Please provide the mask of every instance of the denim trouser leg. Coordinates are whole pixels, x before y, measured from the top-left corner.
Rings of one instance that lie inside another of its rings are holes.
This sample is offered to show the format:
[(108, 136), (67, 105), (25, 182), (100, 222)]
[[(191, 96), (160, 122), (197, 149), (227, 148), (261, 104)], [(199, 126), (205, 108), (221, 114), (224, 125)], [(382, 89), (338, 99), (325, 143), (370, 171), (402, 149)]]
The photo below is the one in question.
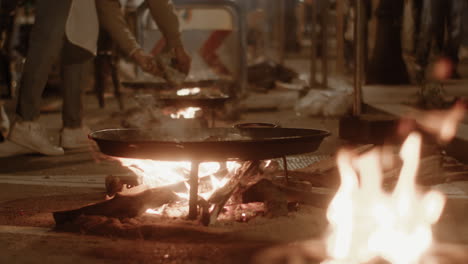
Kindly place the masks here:
[(447, 36), (448, 36), (447, 42), (444, 51), (445, 55), (451, 59), (456, 66), (459, 60), (458, 56), (459, 50), (461, 44), (462, 36), (462, 29), (463, 23), (462, 25), (463, 14), (464, 10), (466, 10), (466, 4), (467, 6), (466, 0), (452, 0), (447, 2), (450, 4), (447, 16), (447, 26), (448, 32)]
[(418, 41), (416, 54), (416, 59), (418, 64), (424, 68), (428, 65), (432, 42), (435, 36), (440, 35), (440, 30), (444, 28), (444, 2), (448, 0), (423, 0), (421, 15), (421, 19), (419, 35), (417, 41)]
[[(423, 67), (427, 66), (433, 38), (435, 38), (437, 46), (442, 52), (452, 60), (454, 64), (458, 64), (458, 53), (461, 41), (462, 27), (462, 18), (466, 3), (466, 0), (424, 0), (423, 7), (420, 34), (418, 40), (417, 60)], [(445, 32), (446, 28), (448, 32), (447, 35), (448, 37), (446, 42), (444, 42)]]
[(62, 56), (62, 79), (63, 103), (62, 114), (63, 126), (69, 128), (79, 128), (82, 124), (82, 92), (88, 83), (89, 67), (91, 64), (92, 58), (91, 54), (81, 48), (74, 45), (67, 41), (65, 41)]
[(420, 26), (422, 0), (405, 0), (404, 3), (403, 11), (401, 39), (402, 39), (402, 56), (406, 66), (409, 77), (412, 83), (416, 83), (419, 82), (420, 76), (420, 70), (416, 62), (416, 54), (418, 34)]
[(18, 91), (18, 103), (16, 111), (19, 118), (25, 121), (33, 121), (39, 117), (40, 111), (41, 97), (48, 79), (49, 74), (53, 64), (59, 58), (65, 38), (65, 27), (71, 3), (71, 0), (42, 0), (37, 2), (35, 24), (31, 33), (30, 40), (30, 44), (26, 60), (22, 77)]

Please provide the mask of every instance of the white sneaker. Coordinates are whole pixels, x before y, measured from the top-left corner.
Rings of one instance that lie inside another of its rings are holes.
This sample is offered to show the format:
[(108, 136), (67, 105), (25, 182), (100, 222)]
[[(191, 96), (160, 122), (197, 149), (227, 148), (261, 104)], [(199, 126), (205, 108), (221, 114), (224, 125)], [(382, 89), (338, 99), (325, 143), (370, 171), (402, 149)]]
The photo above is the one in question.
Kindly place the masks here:
[(61, 146), (65, 149), (71, 149), (84, 148), (90, 145), (90, 142), (88, 138), (88, 134), (91, 133), (89, 129), (85, 127), (80, 127), (82, 128), (63, 128), (61, 135)]
[(4, 135), (5, 136), (7, 135), (10, 128), (10, 123), (8, 117), (5, 112), (3, 105), (0, 105), (0, 133)]
[(63, 148), (54, 145), (50, 142), (48, 137), (44, 129), (37, 122), (27, 121), (20, 122), (15, 122), (12, 127), (8, 137), (8, 139), (15, 143), (19, 145), (30, 149), (36, 152), (46, 155), (53, 156), (64, 155), (64, 151)]
[(36, 153), (36, 151), (30, 149), (19, 145), (8, 140), (5, 141), (1, 143), (0, 144), (0, 158), (11, 157), (21, 155)]

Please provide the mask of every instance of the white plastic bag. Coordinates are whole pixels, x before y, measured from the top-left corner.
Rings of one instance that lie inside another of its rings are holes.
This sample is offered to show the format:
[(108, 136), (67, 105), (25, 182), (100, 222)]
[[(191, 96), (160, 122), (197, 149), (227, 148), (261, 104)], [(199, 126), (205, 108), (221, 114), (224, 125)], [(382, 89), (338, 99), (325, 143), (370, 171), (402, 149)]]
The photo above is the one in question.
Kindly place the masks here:
[(304, 98), (300, 99), (295, 108), (296, 112), (301, 115), (308, 116), (340, 117), (348, 113), (352, 106), (352, 98), (351, 93), (343, 91), (329, 90), (310, 90), (308, 94)]

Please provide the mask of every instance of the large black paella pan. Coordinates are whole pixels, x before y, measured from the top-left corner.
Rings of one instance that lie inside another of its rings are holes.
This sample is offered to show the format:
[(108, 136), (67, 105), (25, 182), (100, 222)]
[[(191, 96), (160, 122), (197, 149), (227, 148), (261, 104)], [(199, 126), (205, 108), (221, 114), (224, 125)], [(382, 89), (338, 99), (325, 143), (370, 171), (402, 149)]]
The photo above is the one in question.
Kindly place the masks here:
[(324, 138), (330, 134), (326, 131), (307, 129), (281, 128), (206, 128), (182, 129), (159, 129), (151, 130), (129, 129), (112, 129), (97, 131), (90, 134), (89, 138), (96, 141), (102, 153), (112, 156), (139, 159), (147, 159), (171, 161), (210, 161), (239, 160), (261, 160), (312, 152), (316, 151)]

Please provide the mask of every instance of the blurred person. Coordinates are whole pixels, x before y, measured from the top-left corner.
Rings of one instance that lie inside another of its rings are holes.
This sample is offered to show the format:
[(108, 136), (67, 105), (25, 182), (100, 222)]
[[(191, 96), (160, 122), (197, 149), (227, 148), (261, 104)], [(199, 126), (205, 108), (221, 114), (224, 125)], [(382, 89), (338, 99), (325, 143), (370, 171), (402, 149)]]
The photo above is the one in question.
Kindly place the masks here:
[(376, 4), (368, 5), (365, 7), (368, 11), (366, 15), (370, 17), (373, 25), (371, 30), (367, 30), (372, 36), (368, 44), (368, 61), (366, 67), (366, 84), (390, 84), (392, 85), (408, 83), (408, 74), (405, 68), (401, 43), (402, 31), (402, 16), (404, 0), (381, 0)]
[(298, 33), (299, 27), (298, 29), (299, 22), (297, 16), (297, 7), (300, 1), (298, 0), (289, 0), (284, 2), (284, 23), (285, 23), (283, 44), (284, 44), (284, 51), (289, 52), (300, 52), (302, 48), (301, 44), (298, 38)]
[(420, 78), (419, 74), (420, 68), (416, 61), (416, 54), (418, 39), (418, 33), (420, 28), (422, 5), (423, 0), (405, 0), (404, 3), (402, 21), (402, 29), (401, 33), (402, 43), (401, 42), (402, 49), (402, 53), (408, 74), (409, 79), (411, 83), (416, 84), (420, 82)]
[[(121, 11), (121, 3), (117, 0), (96, 0), (96, 7), (100, 25), (109, 33), (112, 38), (125, 53), (130, 55), (143, 69), (156, 75), (160, 72), (151, 72), (157, 70), (153, 64), (153, 58), (145, 53), (135, 38)], [(187, 53), (183, 45), (179, 28), (179, 21), (174, 9), (172, 1), (168, 0), (144, 0), (147, 4), (152, 17), (155, 21), (165, 40), (165, 49), (174, 53), (178, 63), (179, 70), (184, 73), (188, 73), (190, 68), (191, 58)]]
[[(129, 30), (124, 20), (118, 0), (43, 0), (37, 1), (35, 23), (30, 38), (30, 45), (18, 93), (17, 116), (8, 136), (8, 140), (0, 145), (0, 157), (29, 153), (40, 153), (44, 155), (64, 155), (64, 149), (81, 148), (87, 144), (87, 134), (82, 125), (82, 88), (86, 83), (87, 67), (95, 54), (98, 36), (98, 16), (103, 28), (107, 30), (121, 48), (135, 60), (144, 70), (153, 74), (159, 74), (159, 70), (152, 57), (144, 53)], [(54, 145), (49, 139), (45, 130), (39, 123), (41, 97), (54, 61), (61, 55), (61, 63), (63, 79), (63, 105), (62, 114), (63, 128), (61, 132), (61, 146)], [(170, 47), (175, 53), (179, 68), (182, 72), (188, 72), (191, 59), (182, 46), (177, 17), (169, 0), (147, 0), (152, 15), (166, 39)]]
[(458, 55), (462, 37), (462, 22), (463, 12), (466, 7), (466, 0), (423, 0), (422, 5), (420, 27), (417, 41), (416, 60), (418, 65), (419, 79), (424, 81), (426, 68), (428, 67), (429, 59), (434, 39), (435, 43), (436, 52), (450, 60), (452, 69), (449, 77), (455, 78), (459, 77), (457, 70), (459, 59)]

